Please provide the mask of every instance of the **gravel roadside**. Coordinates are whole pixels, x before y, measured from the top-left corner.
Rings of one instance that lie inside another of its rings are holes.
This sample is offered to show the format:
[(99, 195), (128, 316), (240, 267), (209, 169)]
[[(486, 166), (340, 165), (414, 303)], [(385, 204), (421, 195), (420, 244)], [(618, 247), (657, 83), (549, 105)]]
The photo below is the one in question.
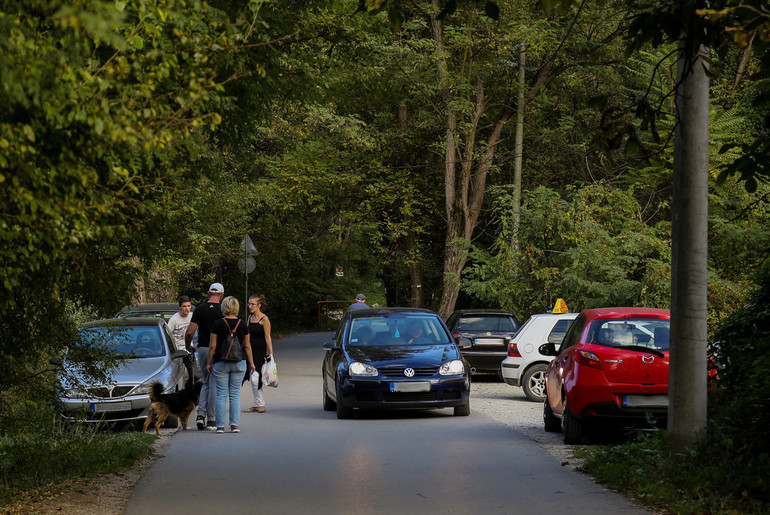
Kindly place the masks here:
[(580, 464), (580, 460), (573, 457), (570, 447), (564, 444), (561, 433), (546, 433), (543, 426), (543, 403), (528, 401), (521, 388), (511, 386), (492, 378), (474, 377), (471, 393), (471, 406), (472, 412), (479, 413), (504, 424), (539, 444), (560, 461), (562, 465), (576, 469)]

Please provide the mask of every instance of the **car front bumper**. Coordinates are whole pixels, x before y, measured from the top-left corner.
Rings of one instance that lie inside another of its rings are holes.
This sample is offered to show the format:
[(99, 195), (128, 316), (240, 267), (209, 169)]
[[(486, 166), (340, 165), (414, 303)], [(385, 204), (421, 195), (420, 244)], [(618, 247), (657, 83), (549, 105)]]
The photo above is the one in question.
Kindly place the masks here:
[(344, 406), (368, 409), (402, 409), (425, 408), (445, 408), (465, 405), (469, 401), (470, 383), (470, 377), (454, 376), (445, 378), (422, 378), (418, 380), (367, 379), (363, 378), (351, 379), (347, 378), (342, 381), (340, 394)]
[(132, 395), (113, 399), (91, 398), (61, 398), (60, 402), (63, 415), (68, 419), (90, 422), (101, 422), (108, 421), (112, 422), (140, 420), (145, 419), (148, 415), (148, 409), (151, 402), (149, 395)]

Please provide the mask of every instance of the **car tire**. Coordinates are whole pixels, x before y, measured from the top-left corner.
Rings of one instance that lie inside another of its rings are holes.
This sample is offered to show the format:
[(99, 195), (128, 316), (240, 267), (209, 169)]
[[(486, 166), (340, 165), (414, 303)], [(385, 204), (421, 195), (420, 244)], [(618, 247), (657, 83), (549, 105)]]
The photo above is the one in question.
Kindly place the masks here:
[(543, 414), (544, 424), (544, 428), (546, 432), (561, 432), (561, 422), (554, 414), (550, 406), (548, 399), (546, 395), (544, 402), (544, 410)]
[(460, 406), (458, 406), (454, 407), (454, 411), (453, 412), (454, 416), (469, 416), (470, 414), (470, 401), (467, 401), (466, 403)]
[(580, 444), (583, 436), (583, 423), (572, 414), (567, 403), (565, 402), (561, 426), (563, 434), (563, 440), (565, 444)]
[(545, 399), (545, 372), (548, 365), (540, 363), (532, 366), (525, 373), (522, 379), (522, 388), (527, 399), (534, 402), (543, 402)]
[(323, 386), (323, 407), (324, 411), (335, 411), (336, 407), (336, 403), (330, 399), (326, 382), (326, 378), (324, 374), (322, 374)]
[(339, 382), (336, 382), (336, 399), (337, 397), (336, 406), (337, 419), (349, 419), (353, 417), (353, 408), (344, 406), (342, 399)]
[(162, 427), (167, 428), (178, 428), (180, 425), (180, 421), (178, 417), (174, 415), (169, 415), (165, 421)]

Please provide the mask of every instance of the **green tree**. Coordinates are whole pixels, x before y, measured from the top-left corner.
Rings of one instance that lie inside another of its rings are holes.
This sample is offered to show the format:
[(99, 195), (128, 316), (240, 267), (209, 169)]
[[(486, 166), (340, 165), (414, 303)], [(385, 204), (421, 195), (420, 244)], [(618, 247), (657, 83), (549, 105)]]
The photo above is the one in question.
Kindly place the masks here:
[(164, 222), (173, 212), (188, 164), (186, 146), (192, 134), (201, 134), (221, 122), (215, 109), (222, 104), (223, 84), (233, 78), (226, 65), (248, 39), (259, 3), (254, 1), (235, 19), (205, 4), (184, 1), (108, 2), (85, 0), (70, 2), (56, 1), (5, 1), (0, 12), (0, 198), (0, 257), (6, 301), (0, 327), (4, 359), (0, 368), (0, 392), (22, 386), (29, 398), (46, 391), (41, 385), (49, 356), (59, 354), (74, 340), (74, 325), (65, 300), (72, 299), (99, 306), (107, 312), (129, 296), (135, 271), (128, 258), (149, 262), (162, 257)]

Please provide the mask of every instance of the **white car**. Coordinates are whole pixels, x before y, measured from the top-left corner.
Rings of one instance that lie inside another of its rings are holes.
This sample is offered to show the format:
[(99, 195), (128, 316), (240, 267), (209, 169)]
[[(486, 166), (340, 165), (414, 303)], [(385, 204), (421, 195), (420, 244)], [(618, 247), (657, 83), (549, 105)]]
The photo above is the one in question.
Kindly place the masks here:
[(545, 399), (545, 371), (553, 356), (544, 356), (538, 352), (538, 348), (545, 343), (552, 343), (558, 346), (561, 342), (567, 330), (578, 314), (569, 312), (556, 314), (551, 313), (537, 314), (531, 316), (511, 340), (508, 345), (508, 356), (501, 362), (501, 376), (507, 384), (523, 388), (524, 393), (529, 400), (542, 403)]

